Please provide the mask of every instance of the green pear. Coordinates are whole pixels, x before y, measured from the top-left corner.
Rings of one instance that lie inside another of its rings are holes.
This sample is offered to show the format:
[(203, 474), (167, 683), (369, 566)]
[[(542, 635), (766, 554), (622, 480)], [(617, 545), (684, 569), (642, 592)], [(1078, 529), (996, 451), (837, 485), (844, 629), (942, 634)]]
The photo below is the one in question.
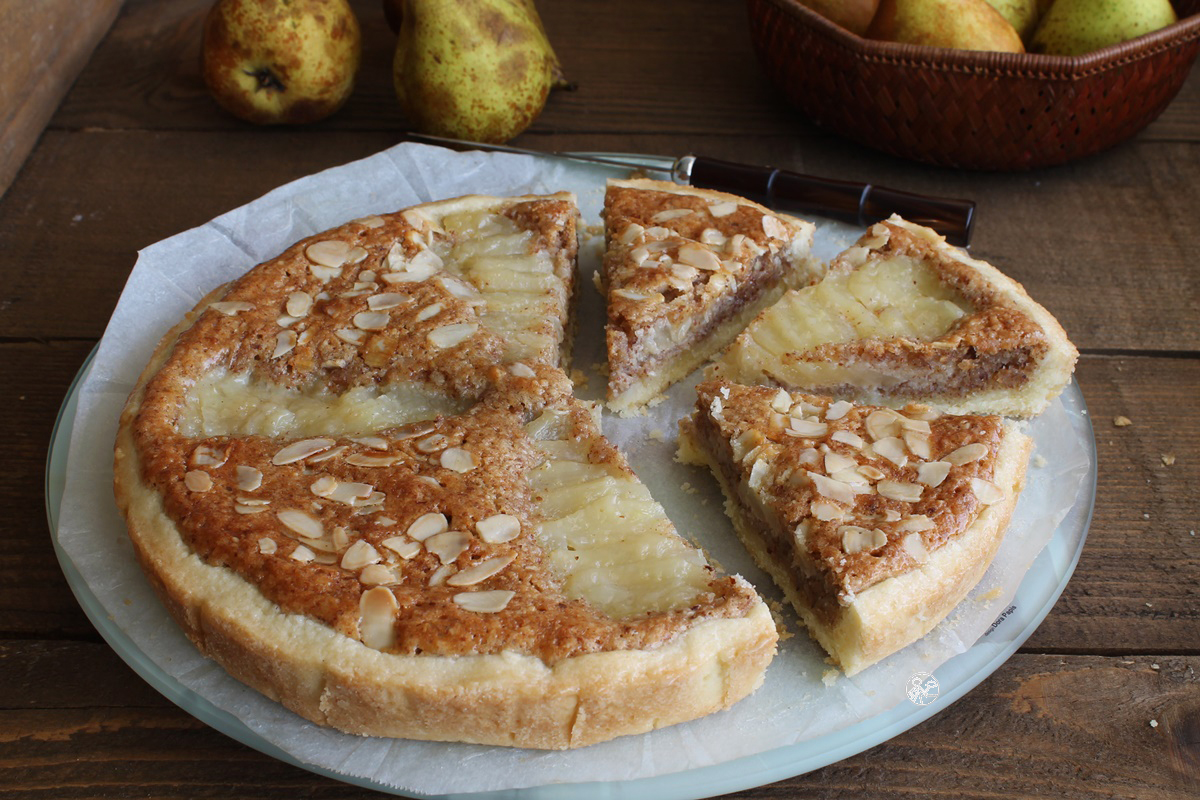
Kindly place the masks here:
[(395, 93), (414, 128), (421, 132), (481, 142), (500, 143), (513, 138), (530, 126), (543, 109), (550, 90), (562, 76), (557, 60), (531, 0), (404, 0), (393, 66)]
[(1024, 52), (1023, 44), (1015, 29), (985, 0), (881, 0), (879, 8), (867, 32), (869, 38), (926, 46), (985, 51)]
[(1038, 9), (1038, 0), (986, 0), (994, 8), (1011, 24), (1023, 41), (1032, 33), (1036, 26), (1039, 14)]
[(1056, 0), (1038, 24), (1030, 43), (1030, 52), (1072, 56), (1085, 54), (1159, 29), (1178, 21), (1170, 0)]

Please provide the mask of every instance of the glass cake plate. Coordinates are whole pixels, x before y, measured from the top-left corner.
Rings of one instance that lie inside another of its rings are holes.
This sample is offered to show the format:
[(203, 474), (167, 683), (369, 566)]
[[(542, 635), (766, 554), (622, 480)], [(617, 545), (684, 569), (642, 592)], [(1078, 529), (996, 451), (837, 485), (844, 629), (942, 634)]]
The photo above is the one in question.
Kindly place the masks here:
[[(77, 425), (80, 394), (98, 353), (92, 352), (67, 393), (52, 435), (46, 469), (46, 504), (53, 543), (64, 573), (84, 611), (113, 650), (148, 683), (188, 713), (217, 730), (272, 757), (340, 781), (401, 796), (485, 798), (645, 798), (655, 800), (690, 800), (756, 787), (812, 771), (864, 751), (911, 728), (951, 705), (999, 668), (1036, 629), (1061, 594), (1075, 568), (1086, 537), (1094, 505), (1097, 463), (1093, 432), (1079, 385), (1072, 381), (1056, 403), (1065, 431), (1059, 430), (1086, 459), (1077, 495), (1039, 554), (1021, 577), (1014, 595), (981, 637), (964, 651), (936, 666), (937, 698), (925, 704), (904, 700), (851, 724), (813, 738), (705, 765), (643, 777), (575, 781), (562, 777), (541, 784), (433, 794), (399, 786), (356, 771), (323, 765), (279, 744), (226, 705), (214, 703), (204, 691), (195, 691), (146, 653), (100, 599), (103, 593), (58, 540), (64, 499), (72, 459), (71, 436)], [(631, 462), (640, 475), (651, 471), (642, 468), (664, 458), (664, 447), (634, 448), (622, 444), (619, 427), (615, 441), (630, 453)], [(582, 164), (569, 168), (577, 179), (591, 181), (614, 175), (614, 171)], [(664, 159), (609, 153), (631, 164), (663, 165)], [(463, 753), (446, 744), (446, 751), (432, 750), (435, 758), (458, 759)], [(590, 748), (565, 754), (564, 759), (588, 759)], [(393, 747), (429, 747), (429, 743), (397, 743)], [(593, 394), (604, 385), (601, 379), (591, 381)], [(581, 311), (581, 328), (587, 323), (586, 311)], [(1053, 451), (1037, 450), (1053, 458)], [(648, 479), (652, 492), (659, 489)]]

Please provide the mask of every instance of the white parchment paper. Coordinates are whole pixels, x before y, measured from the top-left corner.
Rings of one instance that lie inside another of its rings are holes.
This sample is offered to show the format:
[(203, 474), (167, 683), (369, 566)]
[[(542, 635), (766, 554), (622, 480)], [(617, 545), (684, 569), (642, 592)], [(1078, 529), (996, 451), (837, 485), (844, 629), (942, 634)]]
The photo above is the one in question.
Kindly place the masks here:
[[(80, 386), (57, 537), (64, 552), (121, 633), (165, 676), (239, 719), (258, 736), (302, 763), (398, 791), (425, 794), (478, 792), (569, 783), (639, 779), (714, 765), (824, 736), (882, 713), (904, 700), (907, 681), (916, 672), (928, 672), (972, 646), (1006, 608), (1026, 571), (1074, 503), (1093, 467), (1089, 447), (1073, 417), (1086, 412), (1060, 400), (1028, 427), (1046, 464), (1034, 467), (996, 562), (970, 597), (930, 636), (849, 680), (831, 671), (818, 647), (796, 628), (792, 612), (783, 614), (796, 635), (784, 641), (761, 689), (732, 709), (697, 721), (572, 752), (547, 752), (358, 737), (316, 727), (240, 684), (195, 650), (160, 605), (137, 566), (112, 497), (112, 448), (120, 409), (159, 338), (210, 289), (283, 250), (296, 240), (360, 216), (467, 193), (514, 194), (575, 190), (587, 225), (598, 225), (605, 177), (622, 176), (621, 170), (508, 154), (458, 153), (418, 144), (402, 144), (369, 158), (301, 179), (201, 226), (142, 250), (85, 379)], [(606, 416), (605, 428), (684, 534), (701, 544), (725, 568), (745, 575), (772, 601), (781, 597), (734, 540), (715, 483), (706, 472), (674, 461), (677, 420), (694, 405), (693, 380), (677, 385), (646, 417), (629, 420)], [(604, 361), (601, 302), (590, 286), (601, 245), (598, 236), (585, 244), (581, 258), (584, 285), (575, 366), (590, 378), (579, 394), (600, 398), (605, 384), (596, 367)], [(816, 253), (826, 260), (854, 240), (861, 231), (835, 222), (819, 222)]]

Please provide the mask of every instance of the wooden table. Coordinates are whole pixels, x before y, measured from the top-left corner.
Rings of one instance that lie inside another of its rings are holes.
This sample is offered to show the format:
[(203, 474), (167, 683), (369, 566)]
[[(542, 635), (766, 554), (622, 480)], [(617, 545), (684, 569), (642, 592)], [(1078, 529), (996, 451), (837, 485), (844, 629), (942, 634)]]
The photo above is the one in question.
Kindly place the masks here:
[[(737, 795), (744, 797), (1200, 797), (1200, 500), (1200, 232), (1200, 74), (1193, 75), (1167, 113), (1133, 141), (1078, 164), (1028, 174), (975, 174), (923, 167), (874, 153), (825, 134), (776, 100), (753, 57), (741, 4), (718, 0), (548, 0), (541, 3), (547, 28), (578, 91), (555, 94), (539, 121), (515, 143), (537, 149), (704, 154), (979, 200), (979, 221), (972, 251), (1014, 276), (1059, 318), (1083, 354), (1076, 373), (1093, 418), (1100, 462), (1098, 499), (1089, 537), (1074, 577), (1044, 623), (1013, 658), (962, 700), (894, 740), (817, 771)], [(366, 39), (360, 85), (347, 107), (330, 121), (304, 128), (257, 129), (225, 116), (206, 96), (198, 75), (200, 24), (209, 0), (128, 0), (0, 203), (0, 402), (5, 453), (0, 475), (0, 798), (169, 797), (363, 797), (369, 793), (266, 758), (206, 727), (151, 690), (102, 642), (71, 595), (52, 550), (42, 498), (46, 449), (56, 412), (71, 380), (102, 333), (139, 248), (210, 219), (293, 178), (377, 152), (401, 140), (406, 126), (390, 89), (391, 35), (375, 0), (356, 2)]]

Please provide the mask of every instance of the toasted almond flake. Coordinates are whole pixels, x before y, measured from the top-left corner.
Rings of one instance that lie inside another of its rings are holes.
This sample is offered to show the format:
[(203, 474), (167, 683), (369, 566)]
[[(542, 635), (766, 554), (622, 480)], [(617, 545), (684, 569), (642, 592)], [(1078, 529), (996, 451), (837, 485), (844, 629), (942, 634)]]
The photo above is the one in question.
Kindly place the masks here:
[(826, 474), (832, 475), (843, 470), (854, 469), (858, 463), (855, 459), (833, 451), (825, 452), (824, 459), (824, 467)]
[(444, 514), (437, 512), (430, 512), (420, 516), (409, 526), (406, 532), (408, 536), (417, 541), (423, 541), (434, 535), (444, 532), (449, 529), (448, 521)]
[(276, 339), (276, 345), (271, 356), (272, 359), (280, 358), (293, 350), (297, 343), (297, 335), (295, 331), (291, 330), (286, 330), (277, 334)]
[(987, 446), (981, 443), (971, 443), (958, 448), (940, 459), (946, 461), (955, 466), (959, 466), (979, 460), (988, 454), (989, 450)]
[(351, 536), (349, 531), (343, 526), (336, 526), (332, 536), (332, 544), (334, 549), (338, 551), (344, 550), (350, 546), (351, 542)]
[(313, 332), (310, 328), (301, 332), (298, 337), (297, 344), (302, 345), (306, 344), (311, 340)]
[(256, 468), (250, 466), (240, 465), (236, 468), (237, 489), (248, 492), (254, 491), (261, 487), (263, 476), (262, 472)]
[(376, 563), (364, 567), (359, 574), (359, 580), (363, 585), (374, 586), (393, 585), (401, 582), (401, 576), (391, 566)]
[(1165, 453), (1160, 456), (1162, 463), (1166, 466), (1170, 466), (1174, 465), (1176, 461), (1176, 456), (1173, 454)]
[(886, 477), (886, 473), (874, 466), (866, 464), (855, 466), (855, 471), (865, 479), (869, 481), (880, 481)]
[(536, 377), (536, 373), (532, 368), (525, 364), (520, 362), (516, 362), (509, 367), (509, 371), (513, 376), (523, 378), (532, 378)]
[(902, 516), (898, 510), (889, 508), (884, 510), (884, 520), (888, 522), (896, 522), (900, 520)]
[(636, 266), (641, 266), (646, 263), (650, 256), (650, 251), (647, 246), (643, 245), (635, 248), (630, 251), (629, 256), (630, 261)]
[(337, 338), (349, 344), (358, 346), (362, 344), (366, 337), (366, 333), (362, 330), (350, 329), (337, 329), (334, 333)]
[(886, 534), (877, 528), (873, 529), (867, 529), (859, 526), (849, 525), (839, 526), (838, 531), (842, 537), (842, 550), (847, 554), (872, 551), (886, 544), (887, 540)]
[(918, 467), (918, 481), (932, 488), (939, 486), (945, 480), (948, 475), (952, 465), (948, 462), (939, 460), (922, 463)]
[(848, 484), (854, 487), (858, 487), (866, 485), (870, 482), (861, 471), (853, 466), (836, 472), (829, 475), (833, 480)]
[(478, 463), (473, 453), (462, 448), (452, 447), (442, 451), (439, 460), (441, 465), (446, 468), (459, 473), (465, 473), (475, 469)]
[(381, 515), (376, 518), (375, 521), (378, 525), (385, 527), (395, 525), (398, 521), (390, 517)]
[(661, 240), (671, 236), (673, 232), (668, 228), (660, 226), (653, 226), (646, 229), (645, 234), (648, 239), (657, 240)]
[(384, 312), (369, 311), (356, 313), (352, 320), (355, 327), (364, 331), (376, 331), (385, 329), (388, 325), (390, 321), (390, 316)]
[(477, 522), (475, 528), (480, 538), (485, 542), (492, 544), (508, 542), (518, 537), (521, 532), (520, 520), (512, 515), (500, 513), (492, 515)]
[(715, 228), (705, 228), (700, 235), (699, 241), (704, 244), (714, 248), (722, 248), (726, 241), (726, 236)]
[(363, 454), (355, 453), (349, 455), (344, 459), (346, 463), (355, 466), (373, 468), (380, 468), (392, 466), (402, 459), (399, 455), (379, 456), (371, 456)]
[(347, 549), (340, 562), (342, 568), (351, 571), (356, 571), (366, 566), (380, 561), (381, 557), (377, 550), (367, 540), (358, 540)]
[(816, 490), (822, 496), (846, 505), (853, 505), (855, 501), (855, 493), (850, 485), (844, 482), (832, 479), (818, 473), (806, 470), (805, 473), (813, 483)]
[(364, 644), (376, 650), (385, 650), (395, 643), (395, 622), (399, 607), (393, 592), (384, 586), (376, 586), (364, 592), (360, 598), (360, 616), (359, 629), (360, 637)]
[(790, 410), (793, 404), (791, 396), (786, 390), (781, 389), (772, 397), (771, 406), (773, 410), (782, 414), (787, 414)]
[(442, 275), (437, 278), (437, 282), (449, 293), (453, 296), (462, 299), (470, 300), (482, 298), (482, 295), (472, 284), (449, 275)]
[(769, 238), (776, 239), (787, 239), (789, 236), (789, 228), (777, 217), (770, 215), (763, 215), (761, 224), (763, 231)]
[(928, 558), (928, 550), (920, 533), (914, 532), (904, 536), (900, 543), (903, 550), (918, 563), (924, 563)]
[(340, 456), (348, 450), (348, 446), (344, 445), (340, 445), (307, 459), (309, 464), (315, 464), (324, 462)]
[(708, 210), (711, 215), (716, 218), (721, 218), (733, 214), (738, 209), (739, 205), (736, 201), (724, 201), (715, 203), (708, 204)]
[(842, 429), (837, 429), (830, 436), (830, 440), (846, 444), (857, 449), (862, 449), (865, 444), (864, 440), (859, 436), (853, 432)]
[(393, 293), (385, 293), (373, 294), (367, 298), (367, 305), (369, 310), (374, 311), (383, 311), (399, 307), (411, 302), (408, 296), (404, 294), (392, 292)]
[(350, 441), (375, 450), (387, 450), (389, 446), (388, 440), (379, 436), (361, 436), (357, 437), (349, 437)]
[(455, 323), (436, 328), (429, 332), (426, 339), (434, 346), (440, 348), (448, 348), (456, 346), (477, 332), (479, 326), (475, 323)]
[(289, 509), (276, 512), (276, 516), (284, 526), (300, 535), (310, 539), (317, 539), (324, 536), (324, 528), (320, 521), (306, 512), (294, 509)]
[(655, 214), (648, 220), (653, 223), (661, 223), (669, 221), (693, 214), (695, 211), (690, 208), (679, 208), (675, 209), (666, 209)]
[(385, 539), (380, 542), (381, 546), (385, 547), (404, 559), (410, 559), (416, 556), (420, 552), (422, 548), (420, 543), (401, 536), (393, 536)]
[(277, 550), (277, 543), (272, 539), (268, 537), (261, 537), (258, 541), (258, 549), (261, 554), (268, 555), (274, 554)]
[(931, 518), (926, 515), (920, 514), (906, 517), (896, 528), (902, 532), (917, 532), (934, 529), (935, 524)]
[(381, 227), (385, 224), (385, 220), (381, 217), (377, 215), (368, 215), (353, 221), (368, 228), (376, 228)]
[(296, 546), (290, 554), (290, 558), (301, 563), (308, 563), (313, 561), (317, 557), (312, 549), (302, 544)]
[(989, 481), (978, 478), (971, 478), (970, 483), (972, 491), (982, 505), (991, 505), (999, 502), (1004, 499), (1004, 492), (995, 484)]
[(339, 482), (328, 496), (332, 500), (348, 505), (356, 506), (377, 504), (384, 501), (384, 497), (381, 492), (376, 499), (373, 485), (357, 482)]
[(235, 503), (234, 509), (237, 514), (248, 515), (262, 513), (268, 510), (267, 506), (263, 505), (251, 505), (239, 503)]
[(414, 446), (420, 453), (430, 454), (441, 450), (445, 448), (449, 440), (446, 436), (440, 433), (433, 433), (415, 442)]
[(310, 485), (310, 491), (314, 494), (321, 497), (330, 497), (338, 487), (338, 482), (333, 476), (325, 475), (319, 478)]
[(323, 438), (312, 438), (293, 442), (280, 450), (272, 457), (272, 463), (277, 466), (293, 463), (304, 459), (328, 449), (336, 443), (333, 439)]
[(790, 417), (789, 424), (789, 430), (785, 432), (789, 435), (807, 438), (815, 438), (824, 437), (828, 431), (828, 426), (826, 423), (803, 419), (799, 419), (795, 417)]
[(340, 268), (323, 266), (318, 264), (310, 264), (309, 269), (313, 276), (323, 283), (327, 283), (334, 278), (338, 277), (341, 272)]
[(869, 414), (864, 422), (869, 436), (875, 441), (882, 439), (898, 437), (901, 431), (899, 416), (896, 412), (885, 409), (877, 409)]
[(709, 248), (697, 243), (688, 243), (679, 248), (677, 256), (678, 261), (701, 270), (716, 272), (722, 269), (721, 259)]
[(386, 497), (385, 493), (378, 491), (372, 491), (367, 495), (360, 498), (355, 498), (350, 502), (357, 508), (356, 515), (375, 513), (381, 509), (373, 507), (380, 505), (385, 501)]
[(227, 460), (228, 456), (227, 451), (206, 445), (199, 445), (193, 451), (188, 462), (193, 466), (221, 467)]
[(242, 301), (220, 301), (211, 303), (208, 307), (226, 316), (234, 316), (243, 311), (253, 310), (254, 305), (250, 303)]
[(812, 514), (815, 518), (821, 521), (839, 521), (845, 517), (846, 510), (839, 505), (826, 500), (816, 500), (810, 506)]
[(1113, 418), (1113, 425), (1116, 427), (1125, 427), (1133, 424), (1132, 420), (1126, 416), (1122, 415), (1119, 415)]
[(447, 578), (455, 572), (456, 568), (451, 564), (441, 564), (431, 575), (428, 582), (428, 586), (439, 586), (445, 583)]
[(838, 400), (830, 405), (826, 410), (824, 416), (827, 421), (835, 421), (841, 419), (853, 408), (853, 404), (843, 400)]
[(911, 430), (905, 430), (903, 433), (903, 440), (909, 451), (916, 457), (923, 460), (927, 460), (932, 458), (932, 452), (930, 440), (930, 435), (919, 431)]
[(488, 559), (461, 571), (447, 579), (447, 584), (453, 586), (470, 586), (475, 585), (499, 573), (515, 559), (515, 553)]
[(448, 564), (454, 562), (469, 546), (470, 536), (462, 531), (447, 530), (431, 536), (424, 541), (425, 549), (437, 556), (442, 564)]
[(313, 304), (313, 299), (308, 293), (301, 291), (297, 291), (290, 294), (286, 302), (285, 308), (288, 315), (295, 318), (302, 318), (308, 314)]
[(643, 301), (648, 299), (652, 296), (647, 293), (625, 288), (613, 289), (612, 294), (617, 297), (634, 301)]
[(428, 320), (437, 315), (443, 310), (443, 306), (441, 302), (428, 305), (421, 309), (416, 316), (416, 320), (419, 322)]
[(237, 503), (249, 506), (266, 506), (271, 504), (271, 499), (260, 497), (238, 496), (235, 501)]
[(617, 240), (619, 245), (629, 245), (644, 233), (644, 227), (636, 223), (630, 223), (621, 233)]
[(876, 454), (890, 461), (899, 467), (903, 468), (908, 463), (908, 455), (903, 441), (896, 437), (885, 437), (874, 442), (873, 447)]
[(309, 260), (319, 265), (332, 268), (339, 268), (352, 259), (351, 255), (354, 248), (350, 243), (343, 240), (322, 240), (309, 245), (305, 250), (305, 254)]
[(453, 601), (465, 610), (477, 613), (494, 613), (504, 610), (515, 595), (515, 592), (506, 590), (492, 590), (490, 591), (464, 592), (454, 595)]
[(880, 496), (902, 502), (914, 503), (920, 500), (924, 487), (919, 484), (890, 480), (880, 480), (876, 486), (876, 490)]
[(211, 476), (206, 472), (202, 470), (191, 470), (184, 474), (184, 484), (189, 491), (200, 493), (210, 491), (213, 487), (213, 482)]

